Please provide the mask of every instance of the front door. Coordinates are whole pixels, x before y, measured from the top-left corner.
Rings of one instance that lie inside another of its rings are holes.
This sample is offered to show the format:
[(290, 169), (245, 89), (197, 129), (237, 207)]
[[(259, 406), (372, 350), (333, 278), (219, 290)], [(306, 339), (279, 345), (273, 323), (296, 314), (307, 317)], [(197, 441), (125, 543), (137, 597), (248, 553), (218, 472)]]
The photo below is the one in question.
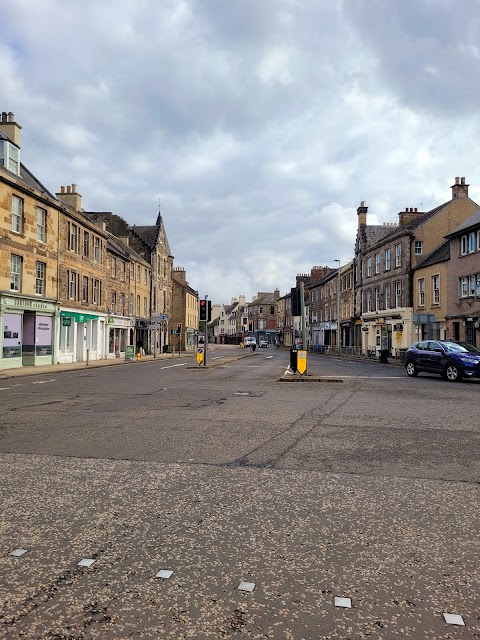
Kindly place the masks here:
[(85, 335), (85, 324), (81, 322), (76, 322), (76, 361), (79, 362), (83, 361), (85, 359), (84, 355)]

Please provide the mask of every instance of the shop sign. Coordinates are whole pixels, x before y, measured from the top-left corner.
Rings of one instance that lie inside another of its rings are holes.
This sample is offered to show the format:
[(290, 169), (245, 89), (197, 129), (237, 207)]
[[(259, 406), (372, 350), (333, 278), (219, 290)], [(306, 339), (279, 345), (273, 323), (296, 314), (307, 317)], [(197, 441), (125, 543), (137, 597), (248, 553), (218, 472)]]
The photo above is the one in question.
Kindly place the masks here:
[(5, 314), (3, 318), (3, 358), (21, 357), (22, 329), (22, 314)]
[(135, 349), (134, 345), (127, 345), (125, 349), (125, 360), (130, 360), (134, 359), (135, 355)]
[(70, 327), (72, 323), (72, 318), (70, 317), (62, 317), (62, 326), (66, 327)]
[(35, 349), (36, 355), (51, 355), (52, 351), (51, 345), (52, 343), (52, 320), (51, 316), (46, 316), (36, 315), (35, 322)]

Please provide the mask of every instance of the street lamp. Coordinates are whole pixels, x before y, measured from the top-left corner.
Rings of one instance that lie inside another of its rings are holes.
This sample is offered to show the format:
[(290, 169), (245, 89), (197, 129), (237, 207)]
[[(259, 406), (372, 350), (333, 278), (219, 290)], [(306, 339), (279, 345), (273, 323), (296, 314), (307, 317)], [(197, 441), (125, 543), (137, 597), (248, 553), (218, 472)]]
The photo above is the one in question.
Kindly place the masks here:
[(336, 299), (337, 305), (337, 345), (339, 355), (340, 353), (340, 341), (341, 343), (340, 336), (340, 260), (334, 260), (334, 262), (338, 263), (337, 280), (337, 301)]

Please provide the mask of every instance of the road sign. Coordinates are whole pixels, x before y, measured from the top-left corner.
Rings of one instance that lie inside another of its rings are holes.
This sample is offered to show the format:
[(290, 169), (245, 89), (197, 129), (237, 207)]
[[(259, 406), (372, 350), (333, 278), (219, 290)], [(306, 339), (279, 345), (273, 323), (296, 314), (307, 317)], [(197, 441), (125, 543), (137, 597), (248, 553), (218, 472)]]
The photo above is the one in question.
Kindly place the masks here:
[(199, 363), (200, 365), (203, 361), (204, 357), (204, 352), (203, 348), (198, 348), (197, 351), (196, 357), (198, 365)]
[(306, 371), (307, 365), (307, 352), (304, 350), (298, 350), (297, 353), (297, 369), (300, 374), (302, 374)]

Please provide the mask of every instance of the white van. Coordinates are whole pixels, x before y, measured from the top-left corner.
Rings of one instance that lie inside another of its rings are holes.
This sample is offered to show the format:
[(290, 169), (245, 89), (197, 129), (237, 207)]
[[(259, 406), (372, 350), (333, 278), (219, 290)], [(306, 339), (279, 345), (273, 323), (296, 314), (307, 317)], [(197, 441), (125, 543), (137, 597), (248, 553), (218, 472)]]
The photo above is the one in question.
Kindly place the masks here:
[(256, 342), (256, 338), (252, 336), (247, 336), (244, 340), (244, 346), (245, 348), (250, 347), (257, 344)]

